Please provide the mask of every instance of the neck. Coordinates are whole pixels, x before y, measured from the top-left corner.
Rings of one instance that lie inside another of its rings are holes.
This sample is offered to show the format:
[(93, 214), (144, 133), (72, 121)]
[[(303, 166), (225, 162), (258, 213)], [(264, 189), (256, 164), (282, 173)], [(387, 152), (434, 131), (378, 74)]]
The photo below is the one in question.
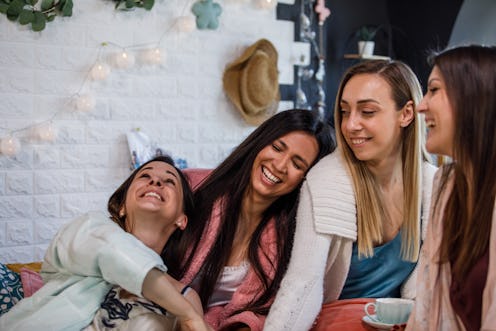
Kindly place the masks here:
[(258, 224), (262, 218), (263, 213), (266, 211), (275, 200), (270, 200), (262, 198), (250, 193), (250, 190), (247, 190), (244, 195), (242, 202), (241, 209), (241, 213), (240, 217), (245, 220), (249, 222), (254, 222)]
[(403, 169), (402, 160), (399, 152), (396, 156), (388, 158), (377, 163), (371, 163), (367, 164), (367, 167), (371, 172), (374, 176), (378, 184), (382, 189), (387, 190), (392, 187), (396, 186), (397, 183), (402, 183), (403, 179)]
[(146, 245), (160, 255), (169, 238), (176, 229), (174, 222), (167, 222), (165, 226), (163, 219), (157, 219), (157, 217), (150, 217), (128, 216), (126, 223), (129, 224), (127, 231), (129, 232)]

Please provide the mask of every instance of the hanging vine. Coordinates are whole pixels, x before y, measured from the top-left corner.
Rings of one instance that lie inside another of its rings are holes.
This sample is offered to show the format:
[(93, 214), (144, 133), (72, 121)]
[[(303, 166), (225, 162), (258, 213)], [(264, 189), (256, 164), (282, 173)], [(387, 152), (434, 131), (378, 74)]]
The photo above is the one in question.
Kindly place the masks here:
[(115, 8), (116, 9), (127, 10), (131, 10), (135, 8), (135, 7), (147, 9), (145, 10), (151, 10), (154, 4), (154, 0), (112, 0), (116, 3)]
[(38, 0), (0, 0), (0, 12), (6, 14), (7, 18), (12, 21), (16, 21), (18, 20), (21, 25), (31, 24), (32, 31), (40, 31), (44, 29), (47, 22), (50, 22), (54, 20), (56, 16), (72, 16), (73, 4), (73, 0), (42, 0), (38, 5)]

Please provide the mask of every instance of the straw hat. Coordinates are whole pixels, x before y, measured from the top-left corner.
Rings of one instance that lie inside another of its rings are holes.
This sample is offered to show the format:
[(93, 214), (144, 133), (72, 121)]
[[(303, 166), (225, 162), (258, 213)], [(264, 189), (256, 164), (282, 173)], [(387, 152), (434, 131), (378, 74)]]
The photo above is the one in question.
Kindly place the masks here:
[(277, 112), (280, 96), (278, 78), (277, 62), (278, 54), (271, 42), (265, 39), (260, 39), (251, 46), (247, 48), (241, 56), (233, 62), (228, 64), (224, 72), (223, 80), (223, 84), (225, 92), (236, 108), (241, 114), (247, 123), (257, 126)]

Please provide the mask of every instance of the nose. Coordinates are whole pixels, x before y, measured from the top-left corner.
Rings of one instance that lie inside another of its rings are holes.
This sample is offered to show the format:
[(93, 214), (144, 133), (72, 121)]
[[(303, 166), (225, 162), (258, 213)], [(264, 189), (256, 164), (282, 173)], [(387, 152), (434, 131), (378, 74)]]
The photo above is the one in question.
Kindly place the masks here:
[(422, 113), (426, 111), (427, 109), (427, 104), (426, 97), (424, 96), (419, 104), (417, 105), (416, 109), (418, 113)]
[(348, 131), (356, 131), (361, 129), (361, 126), (360, 117), (357, 113), (352, 111), (348, 116), (347, 118), (343, 118), (343, 120), (345, 127)]
[(273, 164), (276, 170), (281, 173), (285, 173), (287, 172), (288, 164), (290, 161), (290, 156), (287, 154), (283, 154), (285, 155), (280, 155), (280, 157), (274, 160)]
[(162, 181), (157, 177), (151, 177), (150, 180), (149, 184), (151, 185), (155, 185), (159, 187), (163, 186), (162, 185)]

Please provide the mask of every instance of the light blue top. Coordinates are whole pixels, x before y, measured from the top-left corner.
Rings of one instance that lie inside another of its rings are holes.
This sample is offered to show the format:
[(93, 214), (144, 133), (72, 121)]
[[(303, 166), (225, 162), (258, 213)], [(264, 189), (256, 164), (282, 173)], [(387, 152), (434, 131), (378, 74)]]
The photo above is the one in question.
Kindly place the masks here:
[(28, 331), (32, 330), (55, 331), (79, 331), (88, 325), (113, 284), (117, 284), (134, 294), (140, 296), (143, 282), (147, 273), (155, 267), (163, 271), (167, 270), (159, 255), (136, 238), (123, 230), (104, 213), (94, 212), (82, 216), (63, 227), (57, 234), (48, 248), (43, 262), (42, 273), (45, 285), (32, 296), (21, 300), (7, 313), (0, 317), (0, 330)]
[(401, 230), (393, 240), (380, 246), (374, 248), (374, 256), (367, 258), (359, 258), (357, 243), (353, 243), (352, 255), (350, 268), (340, 299), (361, 298), (366, 297), (370, 298), (389, 297), (401, 297), (400, 290), (402, 285), (407, 279), (415, 267), (416, 263), (402, 260), (401, 255)]

